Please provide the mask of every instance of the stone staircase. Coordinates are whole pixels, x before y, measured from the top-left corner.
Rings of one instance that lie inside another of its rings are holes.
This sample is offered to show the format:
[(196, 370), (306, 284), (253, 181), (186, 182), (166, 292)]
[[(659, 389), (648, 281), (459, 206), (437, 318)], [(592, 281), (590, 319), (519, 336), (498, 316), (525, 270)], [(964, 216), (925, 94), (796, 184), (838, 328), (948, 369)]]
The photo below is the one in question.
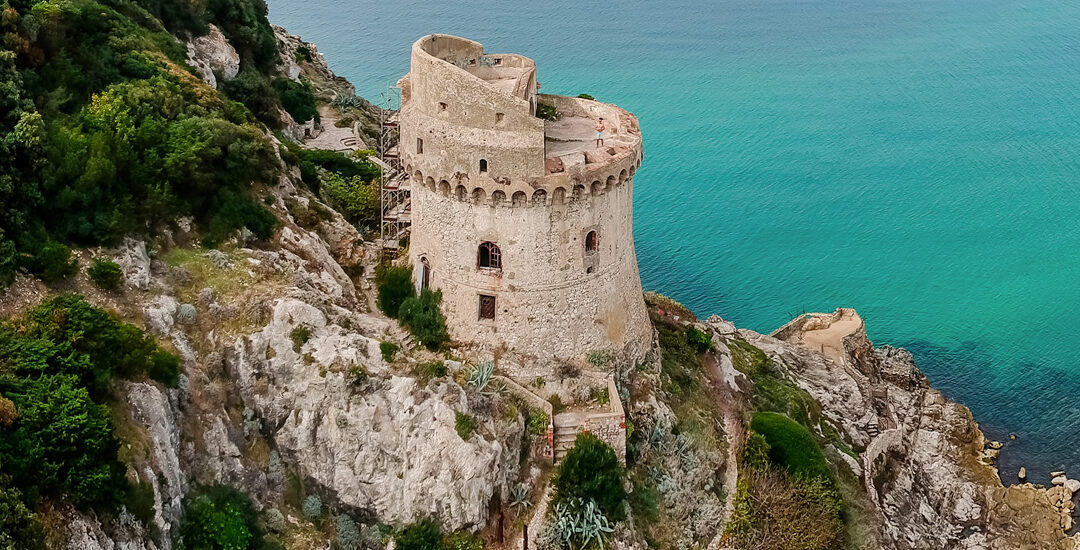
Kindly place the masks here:
[(584, 420), (578, 413), (563, 413), (555, 415), (554, 421), (554, 436), (553, 440), (554, 458), (554, 463), (558, 464), (567, 453), (573, 447), (578, 434), (582, 431), (582, 427)]

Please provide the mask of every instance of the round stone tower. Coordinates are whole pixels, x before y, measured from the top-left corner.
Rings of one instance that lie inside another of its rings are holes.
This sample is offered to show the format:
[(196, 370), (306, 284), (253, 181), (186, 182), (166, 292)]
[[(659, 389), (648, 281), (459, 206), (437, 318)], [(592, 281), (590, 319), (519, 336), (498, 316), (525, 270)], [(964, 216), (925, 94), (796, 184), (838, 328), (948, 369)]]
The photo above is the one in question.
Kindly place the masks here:
[[(452, 339), (492, 349), (502, 347), (543, 360), (570, 358), (600, 349), (640, 356), (651, 344), (652, 330), (644, 303), (633, 242), (632, 219), (632, 181), (642, 158), (642, 141), (636, 117), (615, 106), (585, 99), (539, 94), (534, 61), (519, 55), (485, 53), (480, 43), (448, 35), (428, 35), (412, 44), (410, 73), (401, 80), (400, 153), (411, 180), (412, 222), (409, 255), (418, 287), (439, 288)], [(595, 126), (601, 117), (606, 128), (603, 146), (597, 147)], [(536, 117), (537, 109), (548, 111), (553, 107), (559, 116), (553, 122)]]

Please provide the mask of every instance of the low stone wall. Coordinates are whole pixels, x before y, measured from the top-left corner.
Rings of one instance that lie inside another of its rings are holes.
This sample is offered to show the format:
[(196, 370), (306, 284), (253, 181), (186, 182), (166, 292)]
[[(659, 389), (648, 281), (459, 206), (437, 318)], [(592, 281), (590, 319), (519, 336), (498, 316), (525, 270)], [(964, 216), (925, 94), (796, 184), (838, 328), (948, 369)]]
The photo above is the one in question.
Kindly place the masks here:
[(511, 379), (500, 375), (493, 375), (492, 380), (502, 383), (505, 387), (523, 399), (530, 408), (542, 410), (547, 416), (548, 420), (548, 424), (544, 438), (541, 453), (542, 458), (554, 461), (554, 421), (553, 409), (551, 403), (543, 399)]
[(582, 427), (582, 431), (591, 433), (595, 435), (614, 449), (620, 461), (625, 464), (626, 452), (626, 426), (625, 413), (614, 380), (609, 378), (607, 382), (608, 386), (609, 402), (612, 411), (608, 413), (594, 413), (588, 414)]

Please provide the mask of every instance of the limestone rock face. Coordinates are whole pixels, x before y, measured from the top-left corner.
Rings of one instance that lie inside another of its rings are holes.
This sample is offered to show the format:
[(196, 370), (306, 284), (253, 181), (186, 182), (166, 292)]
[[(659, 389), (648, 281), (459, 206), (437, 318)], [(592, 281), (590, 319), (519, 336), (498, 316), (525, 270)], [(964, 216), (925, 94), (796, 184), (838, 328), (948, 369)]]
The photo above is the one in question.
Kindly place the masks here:
[[(453, 382), (442, 382), (420, 389), (414, 379), (385, 375), (387, 366), (379, 355), (378, 341), (332, 325), (321, 311), (301, 301), (285, 299), (274, 304), (271, 321), (261, 331), (238, 340), (226, 357), (227, 367), (246, 403), (255, 409), (266, 425), (277, 427), (273, 437), (284, 459), (313, 481), (333, 489), (338, 499), (348, 505), (372, 510), (385, 522), (410, 522), (426, 516), (439, 517), (448, 527), (461, 528), (480, 524), (485, 520), (488, 501), (516, 475), (518, 448), (505, 442), (520, 441), (520, 432), (490, 441), (476, 434), (464, 442), (454, 429), (456, 410), (466, 410), (470, 396)], [(288, 334), (300, 324), (311, 329), (311, 338), (297, 351)], [(350, 380), (349, 366), (364, 365), (370, 379), (359, 386)], [(332, 367), (332, 372), (320, 372), (319, 365)]]
[(145, 383), (123, 383), (123, 391), (126, 395), (134, 421), (148, 431), (154, 463), (158, 466), (157, 472), (148, 467), (140, 472), (140, 479), (152, 485), (155, 491), (155, 522), (164, 536), (162, 540), (169, 540), (172, 529), (178, 525), (182, 512), (182, 499), (188, 488), (188, 481), (185, 473), (181, 468), (179, 453), (180, 441), (180, 412), (173, 399), (156, 385)]
[(208, 24), (209, 30), (207, 35), (195, 37), (187, 42), (188, 61), (199, 73), (202, 79), (210, 86), (216, 88), (218, 83), (215, 72), (220, 74), (225, 81), (231, 80), (239, 73), (240, 59), (239, 55), (220, 30), (212, 24)]
[(782, 339), (740, 330), (740, 335), (767, 353), (774, 362), (784, 368), (798, 385), (822, 404), (822, 412), (858, 453), (866, 493), (879, 512), (881, 547), (891, 549), (1073, 549), (1075, 541), (1063, 533), (1067, 522), (1071, 527), (1069, 500), (1050, 491), (1068, 492), (1063, 485), (1048, 491), (1028, 485), (1004, 487), (993, 467), (984, 460), (987, 443), (968, 409), (931, 388), (906, 350), (886, 346), (876, 349), (870, 344), (860, 319), (851, 310), (831, 316), (849, 327), (828, 343), (830, 325), (824, 315), (815, 323), (796, 321), (773, 333)]
[(59, 511), (63, 521), (61, 528), (64, 538), (64, 550), (160, 550), (146, 535), (135, 519), (131, 517), (118, 519), (105, 523), (95, 516), (81, 513), (68, 508)]
[(125, 284), (130, 287), (141, 290), (147, 290), (151, 279), (150, 259), (146, 249), (146, 242), (129, 238), (125, 238), (122, 245), (118, 251), (116, 259), (124, 274)]

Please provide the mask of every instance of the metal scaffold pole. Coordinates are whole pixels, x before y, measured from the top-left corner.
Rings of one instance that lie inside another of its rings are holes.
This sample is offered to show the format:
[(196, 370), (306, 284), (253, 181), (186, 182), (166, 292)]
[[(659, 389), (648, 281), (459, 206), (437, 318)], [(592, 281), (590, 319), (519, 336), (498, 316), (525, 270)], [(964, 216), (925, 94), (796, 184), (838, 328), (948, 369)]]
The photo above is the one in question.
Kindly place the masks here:
[(408, 233), (411, 220), (411, 198), (408, 183), (408, 176), (402, 168), (399, 144), (400, 140), (399, 112), (395, 107), (400, 104), (400, 91), (395, 87), (382, 94), (380, 109), (380, 132), (378, 148), (378, 157), (381, 169), (380, 182), (380, 241), (384, 249), (397, 250)]

